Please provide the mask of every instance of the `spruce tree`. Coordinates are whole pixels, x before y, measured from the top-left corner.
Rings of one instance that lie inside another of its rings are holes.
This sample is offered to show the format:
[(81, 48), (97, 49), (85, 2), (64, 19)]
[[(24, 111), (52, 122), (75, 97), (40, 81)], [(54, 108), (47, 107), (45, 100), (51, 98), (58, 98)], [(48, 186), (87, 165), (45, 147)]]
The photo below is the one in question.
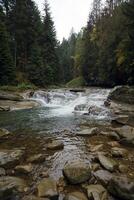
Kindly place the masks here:
[(9, 41), (8, 36), (4, 22), (4, 15), (1, 5), (0, 7), (0, 83), (1, 85), (5, 85), (12, 84), (15, 80), (14, 81), (15, 77), (15, 71), (10, 50), (9, 45)]
[(56, 84), (59, 80), (59, 62), (57, 52), (57, 46), (56, 33), (53, 20), (52, 19), (48, 2), (47, 3), (47, 0), (45, 2), (45, 10), (44, 8), (45, 15), (43, 19), (43, 28), (41, 40), (42, 45), (42, 49), (43, 63), (44, 63), (46, 84)]

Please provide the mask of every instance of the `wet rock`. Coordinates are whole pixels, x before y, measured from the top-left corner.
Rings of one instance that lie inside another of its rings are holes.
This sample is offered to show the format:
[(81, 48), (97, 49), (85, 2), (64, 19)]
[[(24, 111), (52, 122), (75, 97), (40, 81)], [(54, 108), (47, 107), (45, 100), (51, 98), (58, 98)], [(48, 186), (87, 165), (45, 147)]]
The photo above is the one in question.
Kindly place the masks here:
[(111, 158), (105, 156), (101, 154), (98, 154), (98, 157), (99, 161), (104, 168), (111, 172), (115, 171), (117, 169), (118, 165), (116, 161)]
[(46, 160), (46, 156), (42, 154), (37, 154), (35, 155), (34, 155), (28, 158), (27, 161), (27, 162), (34, 163), (40, 163), (45, 161)]
[(103, 170), (99, 170), (93, 173), (93, 174), (98, 181), (101, 182), (102, 185), (107, 186), (109, 182), (113, 176), (112, 173), (108, 172), (110, 171)]
[(106, 136), (107, 136), (113, 139), (120, 140), (120, 139), (119, 135), (115, 132), (113, 131), (109, 131), (111, 132), (102, 132), (99, 134)]
[(64, 148), (64, 146), (63, 142), (59, 141), (53, 141), (47, 145), (47, 149), (52, 150), (60, 150)]
[(92, 106), (88, 108), (89, 115), (90, 114), (97, 115), (102, 112), (102, 108), (97, 106)]
[(108, 191), (114, 196), (120, 199), (125, 200), (133, 200), (134, 198), (134, 180), (126, 177), (116, 176), (112, 178), (109, 183), (108, 187)]
[(8, 106), (4, 106), (0, 105), (0, 111), (10, 111), (10, 107)]
[(43, 198), (37, 197), (33, 195), (29, 195), (25, 197), (21, 200), (50, 200), (47, 198)]
[(27, 100), (29, 101), (23, 100), (25, 101), (18, 102), (14, 104), (11, 106), (10, 105), (10, 109), (11, 111), (16, 110), (20, 110), (31, 109), (37, 107), (41, 106), (40, 105), (39, 103), (33, 100)]
[(94, 163), (93, 165), (92, 163), (91, 169), (92, 167), (92, 171), (96, 171), (100, 169), (100, 165), (98, 163)]
[(118, 123), (121, 124), (126, 125), (127, 124), (129, 120), (129, 116), (127, 115), (120, 115), (113, 120), (113, 121)]
[(77, 191), (73, 192), (72, 192), (66, 195), (64, 199), (65, 200), (88, 200), (88, 199), (84, 193)]
[(0, 168), (0, 176), (5, 176), (6, 174), (6, 172), (4, 168)]
[(130, 126), (123, 126), (120, 128), (116, 128), (115, 130), (123, 141), (127, 143), (129, 143), (133, 145), (134, 145), (134, 128)]
[(76, 111), (84, 111), (86, 108), (86, 104), (79, 104), (81, 105), (76, 105), (74, 109)]
[(39, 184), (37, 188), (38, 192), (38, 197), (46, 197), (52, 199), (58, 199), (59, 193), (58, 195), (57, 186), (55, 180), (54, 180), (50, 178), (46, 178), (42, 180)]
[(95, 127), (96, 128), (87, 129), (77, 132), (76, 135), (81, 136), (91, 136), (95, 135), (99, 133), (99, 129)]
[(6, 136), (8, 136), (10, 133), (8, 130), (1, 128), (0, 129), (0, 138)]
[(120, 146), (119, 142), (115, 141), (112, 141), (108, 142), (108, 145), (112, 147), (120, 147)]
[(86, 187), (87, 191), (88, 197), (89, 200), (107, 200), (108, 198), (108, 194), (105, 188), (101, 185), (90, 185)]
[(111, 103), (110, 104), (110, 99), (109, 101), (108, 99), (104, 101), (104, 105), (107, 107), (109, 107)]
[(26, 174), (30, 174), (28, 173), (32, 172), (33, 168), (34, 167), (30, 164), (26, 165), (19, 165), (15, 167), (15, 171), (19, 173)]
[(12, 199), (13, 196), (14, 198), (14, 191), (20, 192), (21, 193), (25, 191), (25, 189), (27, 186), (24, 180), (20, 178), (7, 176), (3, 176), (5, 177), (0, 177), (0, 199), (4, 200), (11, 199)]
[(128, 151), (126, 149), (117, 147), (115, 147), (111, 149), (111, 154), (116, 157), (125, 157), (123, 156), (127, 155)]
[(13, 165), (17, 164), (24, 154), (24, 151), (22, 150), (15, 149), (17, 150), (4, 150), (0, 151), (0, 166), (3, 167), (10, 167), (8, 166)]
[(15, 101), (19, 101), (23, 100), (23, 97), (18, 94), (9, 93), (9, 92), (0, 91), (0, 100), (8, 100)]
[(69, 163), (68, 163), (64, 166), (63, 173), (64, 175), (71, 184), (77, 184), (82, 183), (90, 179), (91, 175), (91, 170), (89, 164), (88, 164), (83, 161), (79, 161), (79, 160), (77, 161), (73, 161)]
[(133, 87), (127, 86), (117, 86), (119, 87), (115, 87), (110, 93), (108, 97), (109, 100), (111, 100), (125, 103), (134, 104), (134, 87), (132, 86)]

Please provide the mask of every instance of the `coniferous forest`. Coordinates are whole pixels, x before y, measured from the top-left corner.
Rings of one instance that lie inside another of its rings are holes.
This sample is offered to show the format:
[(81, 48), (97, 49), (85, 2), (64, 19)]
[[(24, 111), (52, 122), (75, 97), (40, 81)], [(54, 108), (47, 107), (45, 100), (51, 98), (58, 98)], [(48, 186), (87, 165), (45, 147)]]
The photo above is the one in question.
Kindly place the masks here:
[(89, 10), (89, 16), (87, 26), (82, 28), (80, 32), (77, 34), (72, 30), (68, 39), (64, 38), (62, 42), (59, 42), (56, 37), (56, 32), (48, 0), (44, 2), (44, 13), (41, 15), (36, 4), (33, 0), (0, 0), (0, 85), (16, 85), (25, 82), (41, 87), (45, 87), (51, 85), (57, 85), (64, 84), (76, 78), (79, 78), (83, 80), (83, 84), (87, 86), (106, 86), (111, 87), (117, 85), (127, 84), (132, 85), (134, 84), (134, 0), (106, 0), (103, 6), (101, 0), (94, 0), (93, 3), (92, 10)]

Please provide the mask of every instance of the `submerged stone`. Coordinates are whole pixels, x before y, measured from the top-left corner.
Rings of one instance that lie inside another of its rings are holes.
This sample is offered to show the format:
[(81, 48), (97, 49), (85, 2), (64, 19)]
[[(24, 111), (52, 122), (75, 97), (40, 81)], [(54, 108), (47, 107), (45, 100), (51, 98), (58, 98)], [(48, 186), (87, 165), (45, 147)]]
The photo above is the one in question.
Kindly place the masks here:
[(85, 182), (90, 179), (91, 175), (91, 170), (89, 164), (88, 164), (83, 161), (73, 161), (69, 163), (68, 163), (64, 166), (63, 173), (64, 175), (71, 184), (79, 184)]

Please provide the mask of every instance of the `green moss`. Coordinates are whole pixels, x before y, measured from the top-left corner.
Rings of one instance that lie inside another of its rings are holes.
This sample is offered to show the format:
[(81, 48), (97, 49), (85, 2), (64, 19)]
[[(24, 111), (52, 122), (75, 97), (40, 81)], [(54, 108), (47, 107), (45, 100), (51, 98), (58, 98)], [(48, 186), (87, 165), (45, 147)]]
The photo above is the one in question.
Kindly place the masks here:
[(85, 82), (83, 78), (84, 77), (78, 77), (72, 80), (66, 84), (66, 87), (80, 87), (85, 86)]

